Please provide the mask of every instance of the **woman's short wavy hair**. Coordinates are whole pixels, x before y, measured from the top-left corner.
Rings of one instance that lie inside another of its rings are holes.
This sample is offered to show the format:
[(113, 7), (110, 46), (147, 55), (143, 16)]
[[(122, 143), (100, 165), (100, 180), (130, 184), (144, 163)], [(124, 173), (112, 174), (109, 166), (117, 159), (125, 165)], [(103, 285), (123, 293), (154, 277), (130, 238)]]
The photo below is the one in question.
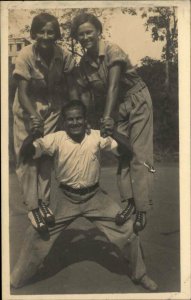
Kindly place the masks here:
[(95, 15), (87, 13), (82, 13), (73, 18), (73, 22), (72, 20), (71, 31), (70, 36), (76, 40), (78, 40), (77, 33), (79, 26), (87, 22), (91, 23), (100, 33), (101, 35), (102, 31), (102, 24), (98, 18)]
[(40, 13), (33, 18), (30, 31), (30, 35), (32, 39), (34, 39), (36, 38), (36, 34), (49, 22), (51, 22), (53, 25), (55, 33), (55, 37), (57, 41), (58, 40), (61, 39), (61, 35), (60, 28), (58, 21), (56, 17), (48, 13)]

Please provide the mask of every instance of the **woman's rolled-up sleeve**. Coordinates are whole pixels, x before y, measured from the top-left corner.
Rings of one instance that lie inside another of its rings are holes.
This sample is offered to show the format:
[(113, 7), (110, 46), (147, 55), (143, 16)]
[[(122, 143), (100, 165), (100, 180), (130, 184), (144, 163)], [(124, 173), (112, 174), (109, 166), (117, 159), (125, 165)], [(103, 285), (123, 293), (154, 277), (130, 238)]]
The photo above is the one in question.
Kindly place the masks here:
[(109, 44), (107, 47), (107, 65), (108, 67), (112, 67), (113, 65), (117, 63), (121, 63), (124, 67), (128, 68), (132, 68), (132, 66), (129, 60), (128, 56), (118, 45), (114, 44)]
[(18, 57), (16, 59), (15, 68), (13, 72), (13, 76), (16, 77), (19, 75), (20, 76), (27, 80), (29, 80), (31, 79), (31, 75), (29, 61), (27, 51), (28, 50), (24, 47), (19, 53)]

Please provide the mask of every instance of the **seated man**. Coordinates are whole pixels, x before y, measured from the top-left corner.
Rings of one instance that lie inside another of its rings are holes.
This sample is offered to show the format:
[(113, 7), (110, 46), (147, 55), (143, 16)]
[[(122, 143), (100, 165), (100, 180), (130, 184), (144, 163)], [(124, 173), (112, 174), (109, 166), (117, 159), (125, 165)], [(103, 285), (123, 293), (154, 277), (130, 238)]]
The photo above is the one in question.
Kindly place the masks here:
[[(61, 232), (73, 221), (80, 216), (85, 217), (93, 223), (105, 234), (109, 241), (116, 245), (122, 250), (125, 257), (129, 263), (127, 272), (131, 270), (130, 276), (133, 281), (140, 284), (145, 288), (151, 291), (156, 291), (157, 287), (156, 283), (147, 276), (140, 246), (139, 238), (133, 231), (133, 220), (129, 219), (126, 223), (121, 226), (115, 225), (115, 216), (121, 210), (120, 206), (105, 193), (99, 186), (100, 170), (100, 150), (104, 149), (107, 150), (117, 151), (117, 143), (112, 137), (102, 138), (98, 130), (91, 130), (90, 134), (86, 134), (86, 109), (82, 102), (78, 101), (70, 101), (65, 106), (63, 112), (63, 122), (65, 131), (61, 131), (50, 134), (33, 142), (28, 140), (22, 145), (21, 154), (25, 160), (29, 157), (37, 158), (44, 154), (47, 154), (55, 158), (55, 169), (56, 177), (59, 183), (59, 191), (61, 194), (61, 199), (57, 204), (55, 212), (56, 223), (54, 229), (49, 228), (48, 235), (48, 240), (44, 240), (36, 230), (30, 225), (26, 232), (20, 255), (11, 275), (11, 283), (13, 287), (17, 288), (23, 285), (35, 274), (42, 262), (49, 252), (53, 244)], [(121, 150), (129, 145), (120, 145)]]

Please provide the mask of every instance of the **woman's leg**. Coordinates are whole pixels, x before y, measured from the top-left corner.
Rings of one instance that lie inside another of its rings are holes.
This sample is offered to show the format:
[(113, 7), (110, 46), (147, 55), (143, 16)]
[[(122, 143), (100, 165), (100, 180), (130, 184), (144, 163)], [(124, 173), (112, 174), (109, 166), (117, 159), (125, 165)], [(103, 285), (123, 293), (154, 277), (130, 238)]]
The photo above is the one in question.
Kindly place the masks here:
[(118, 131), (127, 136), (130, 141), (133, 151), (133, 158), (128, 162), (126, 158), (122, 156), (118, 171), (118, 180), (121, 193), (125, 199), (130, 198), (134, 198), (136, 209), (139, 211), (145, 211), (149, 210), (151, 202), (152, 194), (153, 168), (153, 120), (152, 103), (150, 95), (147, 88), (145, 86), (143, 89), (133, 94), (129, 95), (125, 102), (120, 105), (119, 112), (119, 116)]
[(130, 172), (132, 183), (133, 191), (133, 195), (137, 211), (148, 211), (150, 208), (152, 196), (152, 185), (154, 169), (153, 168), (153, 118), (152, 103), (150, 95), (146, 87), (130, 97), (134, 108), (131, 113), (129, 118), (130, 126), (130, 139), (133, 150), (133, 155), (132, 159), (130, 163)]
[[(129, 158), (124, 156), (120, 157), (119, 156), (117, 175), (117, 182), (122, 202), (126, 201), (129, 199), (133, 198), (133, 194), (131, 177), (130, 170), (130, 162)], [(122, 134), (127, 137), (128, 140), (129, 138), (129, 118), (132, 108), (130, 99), (125, 102), (120, 104), (119, 109), (118, 124), (117, 128), (118, 132)]]
[(38, 160), (38, 199), (40, 199), (48, 206), (50, 203), (50, 198), (51, 180), (51, 174), (53, 167), (53, 158), (46, 155), (41, 157)]
[(38, 203), (37, 174), (37, 162), (31, 159), (31, 160), (24, 164), (23, 165), (22, 159), (20, 156), (20, 149), (24, 140), (29, 134), (29, 126), (25, 120), (20, 118), (16, 116), (14, 116), (14, 128), (13, 126), (14, 134), (14, 146), (16, 158), (16, 174), (17, 174), (24, 200), (25, 205), (26, 204), (28, 211), (32, 210), (38, 207)]
[[(47, 156), (42, 156), (38, 161), (38, 199), (41, 199), (47, 205), (49, 205), (50, 201), (50, 197), (51, 179), (51, 174), (53, 167), (53, 158), (50, 157), (46, 155)], [(44, 121), (44, 135), (46, 135), (50, 133), (56, 132), (58, 128), (58, 125), (60, 116), (60, 112), (54, 113), (52, 112)]]
[(130, 171), (130, 163), (129, 158), (127, 158), (124, 156), (118, 158), (118, 162), (117, 177), (117, 184), (122, 202), (127, 202), (128, 200), (129, 199), (133, 198), (133, 194), (131, 178)]

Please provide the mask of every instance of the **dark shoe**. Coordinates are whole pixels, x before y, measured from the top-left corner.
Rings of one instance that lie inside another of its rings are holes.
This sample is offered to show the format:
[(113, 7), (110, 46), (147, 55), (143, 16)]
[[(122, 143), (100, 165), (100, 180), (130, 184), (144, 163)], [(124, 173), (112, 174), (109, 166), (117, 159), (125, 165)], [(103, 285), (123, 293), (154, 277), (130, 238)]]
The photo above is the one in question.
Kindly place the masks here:
[(39, 208), (37, 208), (33, 210), (28, 213), (28, 217), (31, 222), (32, 226), (40, 233), (43, 233), (48, 231), (48, 229), (40, 213)]
[(129, 201), (128, 199), (128, 204), (126, 208), (120, 213), (117, 214), (115, 220), (116, 225), (120, 226), (124, 224), (131, 216), (135, 211), (135, 206), (133, 200), (134, 199), (130, 199)]
[(55, 225), (55, 218), (52, 211), (51, 210), (42, 200), (39, 200), (39, 209), (42, 216), (45, 222), (49, 227), (50, 225), (50, 227)]
[(148, 276), (146, 275), (144, 275), (141, 279), (139, 283), (140, 284), (146, 289), (152, 292), (156, 291), (158, 288), (157, 284)]
[(136, 233), (143, 230), (145, 228), (146, 224), (146, 212), (142, 212), (138, 211), (136, 213), (136, 217), (133, 227), (134, 225), (134, 232)]

